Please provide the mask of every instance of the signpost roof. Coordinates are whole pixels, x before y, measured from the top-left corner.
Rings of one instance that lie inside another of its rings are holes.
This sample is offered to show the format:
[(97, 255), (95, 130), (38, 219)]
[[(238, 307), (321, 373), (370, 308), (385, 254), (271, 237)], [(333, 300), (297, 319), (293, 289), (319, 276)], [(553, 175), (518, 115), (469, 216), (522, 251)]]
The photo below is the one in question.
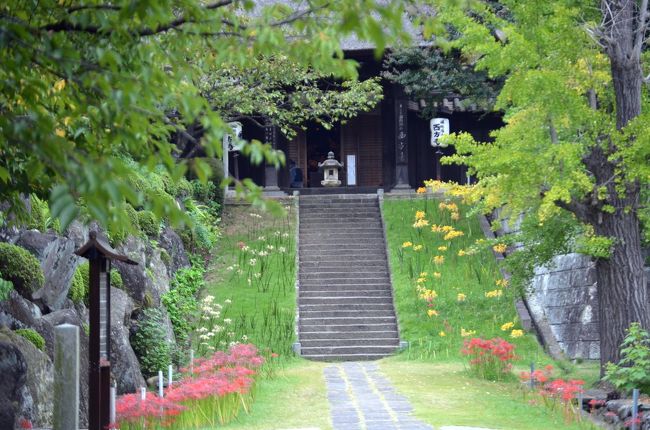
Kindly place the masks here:
[(82, 257), (89, 258), (92, 251), (98, 252), (106, 258), (123, 262), (133, 265), (137, 265), (138, 263), (127, 256), (120, 254), (106, 242), (98, 238), (96, 231), (91, 231), (89, 234), (89, 240), (75, 252), (75, 254)]

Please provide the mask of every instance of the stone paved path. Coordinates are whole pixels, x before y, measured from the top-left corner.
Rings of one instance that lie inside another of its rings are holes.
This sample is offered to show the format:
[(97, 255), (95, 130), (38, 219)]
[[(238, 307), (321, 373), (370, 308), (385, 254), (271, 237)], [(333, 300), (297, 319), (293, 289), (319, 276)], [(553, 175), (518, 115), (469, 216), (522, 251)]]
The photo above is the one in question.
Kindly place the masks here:
[(326, 381), (332, 421), (334, 430), (433, 430), (433, 427), (418, 420), (411, 415), (412, 408), (409, 402), (402, 396), (398, 394), (387, 379), (379, 372), (377, 364), (373, 362), (343, 362), (326, 367), (324, 372)]

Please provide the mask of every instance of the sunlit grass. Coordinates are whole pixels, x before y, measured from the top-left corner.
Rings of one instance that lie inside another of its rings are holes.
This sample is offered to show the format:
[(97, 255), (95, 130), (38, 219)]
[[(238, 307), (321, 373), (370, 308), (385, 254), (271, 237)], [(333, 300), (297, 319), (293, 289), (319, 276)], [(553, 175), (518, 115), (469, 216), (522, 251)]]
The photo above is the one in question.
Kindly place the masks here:
[[(399, 321), (401, 338), (409, 342), (409, 347), (402, 353), (403, 357), (410, 359), (463, 361), (460, 351), (464, 340), (473, 337), (493, 338), (500, 337), (516, 345), (517, 358), (515, 362), (516, 371), (529, 369), (531, 363), (538, 368), (552, 363), (558, 370), (557, 377), (576, 373), (576, 366), (566, 362), (555, 362), (542, 350), (533, 333), (526, 333), (521, 337), (512, 337), (513, 331), (522, 328), (513, 304), (520, 292), (510, 286), (497, 285), (503, 278), (492, 252), (490, 244), (485, 241), (476, 215), (467, 215), (469, 209), (458, 204), (459, 220), (452, 220), (453, 210), (438, 207), (443, 200), (431, 199), (414, 199), (410, 200), (385, 200), (383, 209), (386, 223), (396, 309)], [(418, 278), (426, 278), (420, 284), (438, 294), (429, 307), (417, 291)], [(445, 233), (430, 231), (433, 224), (440, 226), (450, 226), (464, 234), (449, 240), (444, 240)], [(589, 382), (597, 379), (597, 365), (588, 365), (581, 373)], [(413, 228), (417, 211), (423, 211), (428, 225), (420, 228)], [(500, 297), (486, 297), (486, 293), (497, 290), (502, 292)], [(442, 256), (445, 262), (434, 264), (434, 256)], [(502, 330), (505, 323), (512, 323), (512, 327)], [(412, 246), (403, 247), (404, 242), (411, 242)], [(431, 308), (437, 315), (427, 315)], [(422, 250), (416, 251), (418, 245), (422, 246)]]
[(494, 429), (525, 430), (560, 429), (567, 430), (590, 429), (594, 428), (587, 420), (582, 424), (565, 422), (562, 414), (551, 412), (540, 405), (532, 405), (523, 397), (523, 392), (517, 384), (486, 381), (469, 376), (460, 362), (437, 362), (405, 361), (403, 356), (380, 361), (380, 368), (400, 393), (406, 396), (413, 405), (415, 417), (435, 426), (471, 426)]

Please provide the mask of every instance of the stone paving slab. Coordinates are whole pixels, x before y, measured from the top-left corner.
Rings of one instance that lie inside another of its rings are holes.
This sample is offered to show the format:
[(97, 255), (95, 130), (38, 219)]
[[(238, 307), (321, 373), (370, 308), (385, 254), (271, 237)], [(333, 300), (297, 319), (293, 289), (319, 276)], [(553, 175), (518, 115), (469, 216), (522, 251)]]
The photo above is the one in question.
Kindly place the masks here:
[(324, 371), (331, 413), (331, 417), (334, 430), (435, 430), (432, 426), (418, 420), (411, 415), (412, 407), (407, 399), (397, 393), (390, 383), (379, 371), (377, 364), (372, 362), (343, 362), (328, 366)]

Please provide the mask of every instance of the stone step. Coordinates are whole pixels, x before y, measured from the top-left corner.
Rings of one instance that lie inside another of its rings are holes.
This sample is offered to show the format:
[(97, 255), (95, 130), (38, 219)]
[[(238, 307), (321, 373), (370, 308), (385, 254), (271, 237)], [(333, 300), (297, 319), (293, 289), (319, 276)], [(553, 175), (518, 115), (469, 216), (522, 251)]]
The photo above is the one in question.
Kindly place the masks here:
[(351, 347), (380, 345), (383, 346), (390, 346), (394, 348), (399, 346), (399, 340), (396, 336), (392, 338), (372, 338), (350, 339), (304, 339), (300, 341), (301, 345), (301, 348), (320, 347)]
[(313, 220), (318, 221), (322, 220), (341, 219), (345, 220), (354, 219), (380, 219), (380, 213), (378, 208), (369, 208), (365, 209), (361, 208), (353, 208), (347, 209), (327, 209), (322, 212), (320, 211), (301, 211), (299, 217), (301, 223), (304, 220)]
[(299, 332), (304, 331), (338, 332), (356, 332), (379, 331), (393, 331), (397, 332), (397, 328), (396, 323), (360, 323), (358, 324), (340, 324), (318, 325), (299, 326)]
[(333, 230), (341, 228), (380, 228), (382, 225), (381, 221), (377, 218), (363, 219), (341, 219), (332, 218), (325, 220), (300, 220), (300, 228), (302, 232), (305, 228), (312, 229), (318, 229), (321, 231)]
[(337, 221), (353, 223), (382, 221), (379, 212), (373, 214), (369, 213), (361, 214), (357, 213), (339, 214), (332, 214), (322, 215), (309, 213), (300, 216), (299, 219), (300, 224), (315, 223), (331, 224), (333, 222)]
[(321, 279), (304, 279), (300, 278), (301, 285), (330, 285), (334, 286), (339, 285), (356, 285), (379, 284), (385, 284), (390, 282), (389, 278), (385, 276), (377, 276), (361, 278), (357, 277), (347, 276), (345, 277)]
[(339, 317), (317, 318), (305, 317), (301, 315), (299, 328), (310, 328), (314, 326), (319, 328), (334, 325), (353, 325), (376, 324), (395, 324), (396, 320), (394, 316), (384, 316), (362, 317)]
[(305, 355), (301, 355), (306, 359), (316, 361), (330, 362), (349, 361), (371, 361), (378, 360), (387, 356), (391, 354), (379, 353), (356, 353), (354, 354), (323, 354)]
[(382, 250), (378, 250), (363, 252), (358, 252), (358, 250), (351, 249), (331, 250), (326, 249), (320, 250), (310, 250), (308, 249), (299, 251), (300, 257), (302, 259), (308, 259), (322, 261), (330, 261), (334, 259), (330, 257), (335, 257), (338, 259), (343, 258), (348, 259), (353, 262), (358, 261), (385, 259), (387, 254)]
[(394, 345), (365, 345), (363, 346), (341, 346), (319, 347), (301, 347), (301, 355), (305, 356), (322, 355), (335, 355), (358, 354), (392, 354), (398, 347)]
[(312, 230), (307, 229), (300, 232), (300, 243), (306, 240), (317, 240), (348, 241), (354, 239), (379, 239), (383, 240), (384, 236), (384, 229), (375, 229), (366, 231), (362, 230), (356, 232), (348, 233), (335, 230), (328, 231)]
[(299, 269), (298, 275), (300, 279), (305, 280), (313, 279), (315, 280), (344, 278), (342, 277), (362, 278), (371, 276), (376, 277), (384, 277), (385, 279), (389, 279), (389, 274), (387, 270), (378, 268), (375, 270), (368, 270), (361, 265), (356, 265), (349, 268), (348, 267), (334, 268), (319, 268), (315, 267), (310, 269), (304, 268)]
[(364, 241), (352, 241), (348, 243), (325, 243), (321, 242), (303, 243), (300, 244), (300, 250), (339, 250), (368, 250), (370, 251), (378, 249), (384, 250), (383, 242), (376, 241), (375, 243), (371, 243)]
[(322, 272), (320, 270), (317, 272), (313, 270), (309, 271), (301, 270), (298, 274), (302, 280), (313, 279), (319, 280), (340, 279), (352, 279), (381, 278), (386, 279), (388, 273), (384, 270), (364, 270), (357, 267), (355, 271), (347, 272), (338, 271)]
[(344, 297), (356, 297), (360, 295), (378, 297), (391, 297), (391, 291), (388, 287), (383, 289), (367, 290), (305, 290), (301, 289), (299, 296), (301, 298), (313, 298)]
[(312, 232), (317, 229), (304, 227), (301, 226), (299, 238), (301, 244), (306, 243), (307, 240), (317, 241), (325, 237), (336, 239), (361, 240), (365, 238), (378, 238), (383, 237), (383, 229), (378, 227), (374, 228), (363, 227), (361, 228), (354, 228), (344, 227), (326, 230), (318, 229), (318, 235)]
[(387, 341), (389, 339), (394, 339), (398, 338), (396, 330), (384, 330), (364, 331), (360, 333), (358, 332), (336, 331), (321, 331), (315, 330), (311, 331), (303, 330), (299, 332), (299, 339), (302, 344), (303, 341), (328, 340), (340, 340), (344, 339), (348, 340), (375, 339), (382, 339), (382, 342)]
[(394, 310), (392, 300), (391, 302), (381, 303), (299, 303), (300, 312), (319, 310), (317, 311), (338, 311), (336, 310), (346, 311), (367, 310), (365, 311), (383, 310), (387, 309)]
[(357, 304), (361, 305), (366, 304), (392, 304), (392, 298), (388, 296), (386, 297), (349, 296), (348, 297), (342, 296), (336, 296), (334, 297), (321, 297), (317, 298), (301, 297), (299, 301), (299, 305), (336, 305)]
[(360, 262), (356, 262), (345, 259), (328, 258), (327, 261), (316, 259), (307, 261), (301, 260), (299, 263), (299, 267), (301, 271), (314, 269), (321, 271), (326, 269), (328, 270), (341, 268), (341, 270), (362, 270), (370, 268), (374, 269), (376, 267), (386, 270), (386, 259), (384, 258), (367, 259)]
[(378, 200), (376, 197), (372, 198), (339, 198), (333, 197), (319, 196), (314, 198), (302, 197), (300, 199), (299, 206), (302, 207), (324, 206), (335, 205), (354, 206), (365, 205), (378, 205)]
[(344, 246), (362, 243), (371, 246), (385, 248), (385, 243), (383, 237), (377, 237), (373, 235), (373, 237), (364, 237), (360, 238), (347, 235), (343, 237), (337, 237), (333, 238), (324, 233), (323, 235), (318, 237), (314, 236), (307, 236), (303, 235), (301, 241), (300, 246), (316, 246), (327, 245)]
[(392, 308), (391, 309), (369, 310), (306, 310), (300, 312), (300, 318), (304, 317), (311, 318), (324, 317), (322, 318), (335, 317), (352, 317), (359, 316), (357, 317), (374, 316), (394, 316), (394, 312)]

